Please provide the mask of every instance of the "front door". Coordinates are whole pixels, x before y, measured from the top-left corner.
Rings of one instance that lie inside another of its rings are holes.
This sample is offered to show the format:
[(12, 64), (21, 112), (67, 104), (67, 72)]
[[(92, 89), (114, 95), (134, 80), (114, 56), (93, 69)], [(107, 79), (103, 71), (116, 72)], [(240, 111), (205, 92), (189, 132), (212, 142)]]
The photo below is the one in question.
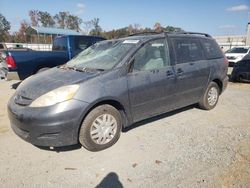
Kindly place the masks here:
[(170, 61), (168, 53), (168, 48), (166, 44), (165, 39), (157, 39), (147, 43), (138, 50), (133, 57), (132, 66), (130, 73), (128, 73), (127, 77), (129, 92), (129, 96), (131, 109), (133, 116), (133, 121), (138, 121), (164, 112), (173, 107), (174, 103), (173, 98), (175, 83), (176, 79), (175, 78), (174, 67), (170, 66)]

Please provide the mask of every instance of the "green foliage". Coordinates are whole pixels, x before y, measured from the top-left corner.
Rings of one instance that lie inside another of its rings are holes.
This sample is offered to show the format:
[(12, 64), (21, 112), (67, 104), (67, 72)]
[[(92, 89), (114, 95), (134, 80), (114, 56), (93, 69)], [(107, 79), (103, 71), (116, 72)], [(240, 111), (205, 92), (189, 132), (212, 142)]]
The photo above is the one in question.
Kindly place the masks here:
[(54, 20), (57, 22), (57, 26), (60, 28), (66, 28), (66, 21), (69, 13), (67, 12), (60, 12), (54, 16)]
[(179, 32), (183, 31), (181, 28), (177, 27), (170, 26), (164, 27), (162, 27), (160, 23), (156, 23), (153, 28), (141, 28), (139, 24), (130, 25), (127, 27), (126, 27), (119, 29), (106, 32), (105, 31), (100, 34), (102, 36), (108, 39), (124, 37), (134, 34), (139, 33), (147, 33), (154, 32), (158, 33), (165, 32)]
[(53, 18), (49, 13), (45, 11), (46, 12), (40, 11), (38, 13), (38, 21), (40, 22), (43, 27), (53, 27), (55, 24), (55, 22)]
[(3, 42), (8, 40), (9, 38), (9, 31), (11, 27), (9, 21), (7, 21), (7, 20), (0, 12), (0, 42)]

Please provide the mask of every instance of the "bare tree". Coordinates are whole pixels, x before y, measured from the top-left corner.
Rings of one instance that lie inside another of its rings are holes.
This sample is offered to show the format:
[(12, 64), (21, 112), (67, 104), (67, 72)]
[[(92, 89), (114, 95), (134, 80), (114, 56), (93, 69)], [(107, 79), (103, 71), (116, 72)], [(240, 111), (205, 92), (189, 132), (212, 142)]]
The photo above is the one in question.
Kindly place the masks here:
[(89, 34), (92, 28), (93, 28), (93, 24), (92, 21), (87, 21), (83, 22), (84, 27), (83, 25), (84, 31), (87, 35), (88, 34)]
[(29, 13), (30, 18), (31, 22), (31, 25), (34, 26), (38, 26), (39, 25), (38, 22), (39, 24), (38, 16), (39, 18), (38, 13), (40, 11), (36, 10), (30, 10)]

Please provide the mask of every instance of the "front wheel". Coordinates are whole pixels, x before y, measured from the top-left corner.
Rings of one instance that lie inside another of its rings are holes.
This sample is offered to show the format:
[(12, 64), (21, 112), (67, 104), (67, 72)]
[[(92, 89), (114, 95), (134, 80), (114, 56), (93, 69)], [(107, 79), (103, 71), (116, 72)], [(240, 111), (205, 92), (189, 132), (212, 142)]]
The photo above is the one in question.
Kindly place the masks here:
[(208, 86), (206, 90), (199, 103), (200, 108), (205, 110), (209, 110), (213, 109), (216, 105), (218, 101), (219, 97), (219, 89), (218, 85), (214, 82), (211, 82)]
[(91, 151), (99, 151), (107, 148), (111, 146), (116, 143), (120, 136), (122, 125), (121, 115), (117, 109), (110, 105), (102, 105), (93, 109), (85, 118), (80, 129), (79, 138), (79, 142), (87, 149)]

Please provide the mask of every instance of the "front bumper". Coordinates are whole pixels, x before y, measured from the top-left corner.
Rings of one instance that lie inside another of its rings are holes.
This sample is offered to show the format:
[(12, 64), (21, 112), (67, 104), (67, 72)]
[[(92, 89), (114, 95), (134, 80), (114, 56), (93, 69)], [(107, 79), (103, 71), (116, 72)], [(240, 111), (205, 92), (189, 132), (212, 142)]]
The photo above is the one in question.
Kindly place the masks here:
[(57, 147), (64, 146), (73, 145), (78, 143), (78, 133), (84, 113), (88, 105), (88, 103), (72, 99), (49, 107), (33, 108), (26, 106), (21, 106), (14, 103), (14, 99), (12, 97), (8, 104), (8, 113), (10, 121), (11, 126), (14, 132), (20, 137), (26, 141), (38, 146), (50, 146)]

